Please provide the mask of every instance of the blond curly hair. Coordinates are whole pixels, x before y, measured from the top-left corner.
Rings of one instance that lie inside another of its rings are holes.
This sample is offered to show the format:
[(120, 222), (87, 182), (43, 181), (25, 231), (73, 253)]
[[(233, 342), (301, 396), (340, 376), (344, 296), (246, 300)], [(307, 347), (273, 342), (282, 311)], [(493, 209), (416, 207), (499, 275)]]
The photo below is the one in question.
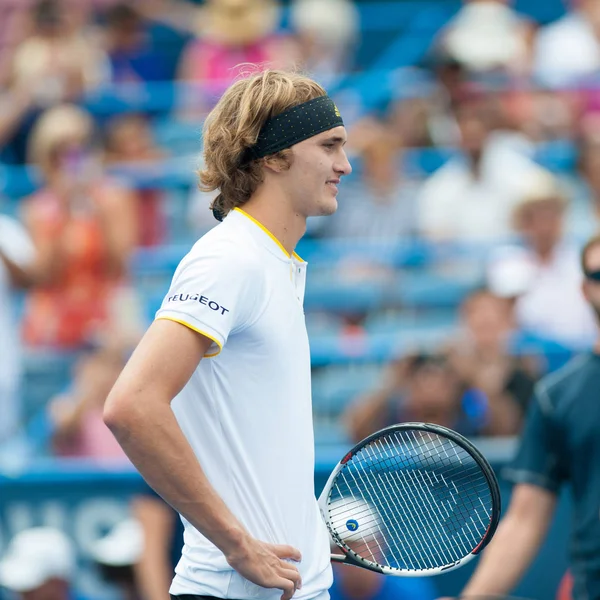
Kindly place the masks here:
[[(263, 179), (263, 166), (265, 158), (246, 161), (247, 152), (257, 141), (261, 129), (267, 120), (293, 107), (318, 97), (326, 95), (326, 91), (316, 82), (302, 74), (277, 70), (267, 70), (236, 81), (230, 86), (206, 119), (203, 132), (204, 148), (204, 166), (199, 172), (200, 189), (206, 192), (219, 190), (219, 194), (213, 202), (211, 208), (222, 216), (248, 201)], [(291, 164), (290, 150), (286, 149), (271, 156), (283, 162), (288, 168)]]

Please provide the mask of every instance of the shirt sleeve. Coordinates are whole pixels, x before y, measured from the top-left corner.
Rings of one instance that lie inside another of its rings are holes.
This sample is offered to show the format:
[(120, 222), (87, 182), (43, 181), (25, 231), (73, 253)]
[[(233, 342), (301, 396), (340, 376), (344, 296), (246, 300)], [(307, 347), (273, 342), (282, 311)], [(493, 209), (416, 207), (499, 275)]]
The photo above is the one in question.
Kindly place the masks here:
[(526, 424), (520, 441), (520, 445), (516, 456), (511, 465), (505, 469), (503, 473), (506, 478), (514, 483), (529, 483), (543, 488), (556, 494), (567, 475), (564, 458), (563, 437), (560, 426), (552, 410), (546, 393), (538, 388), (530, 405)]
[(241, 331), (255, 321), (259, 314), (263, 281), (260, 270), (247, 259), (214, 250), (189, 256), (183, 259), (174, 276), (169, 291), (156, 314), (156, 319), (166, 319), (178, 322), (213, 340), (213, 344), (205, 356), (210, 357), (218, 355), (223, 348), (230, 334)]
[(13, 262), (21, 267), (25, 267), (33, 261), (35, 254), (34, 245), (26, 230), (18, 221), (4, 217), (0, 217), (0, 250)]

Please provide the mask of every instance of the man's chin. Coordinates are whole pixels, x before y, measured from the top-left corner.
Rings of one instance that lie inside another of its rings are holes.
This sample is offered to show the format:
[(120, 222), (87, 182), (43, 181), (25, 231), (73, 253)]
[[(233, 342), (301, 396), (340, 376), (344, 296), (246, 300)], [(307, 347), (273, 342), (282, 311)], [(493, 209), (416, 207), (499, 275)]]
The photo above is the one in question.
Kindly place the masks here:
[(333, 198), (329, 198), (319, 207), (320, 211), (319, 216), (328, 216), (332, 215), (336, 212), (338, 208), (338, 204), (337, 200), (334, 196)]

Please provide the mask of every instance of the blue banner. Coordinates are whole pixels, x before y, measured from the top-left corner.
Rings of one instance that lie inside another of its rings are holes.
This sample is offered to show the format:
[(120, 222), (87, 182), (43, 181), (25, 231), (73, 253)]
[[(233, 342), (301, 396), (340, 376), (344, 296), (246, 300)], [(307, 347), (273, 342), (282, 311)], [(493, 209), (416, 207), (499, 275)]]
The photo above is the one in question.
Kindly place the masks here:
[[(0, 555), (5, 549), (10, 539), (19, 531), (34, 526), (52, 526), (63, 530), (75, 544), (78, 555), (78, 568), (75, 585), (78, 596), (91, 600), (111, 600), (119, 598), (117, 590), (109, 587), (102, 581), (99, 573), (91, 558), (91, 550), (95, 542), (102, 537), (116, 524), (128, 516), (130, 499), (136, 494), (147, 493), (148, 489), (140, 476), (133, 469), (108, 463), (91, 463), (84, 460), (38, 460), (9, 472), (0, 470)], [(519, 595), (535, 598), (553, 599), (559, 581), (566, 568), (566, 544), (570, 499), (565, 495), (559, 503), (554, 524), (538, 558), (517, 591)], [(347, 448), (322, 448), (317, 454), (315, 482), (318, 495), (330, 472)], [(441, 595), (456, 595), (473, 570), (472, 563), (463, 569), (436, 577), (435, 582)], [(501, 480), (503, 507), (507, 507), (510, 495), (510, 486)], [(494, 462), (494, 467), (500, 472), (505, 457)]]

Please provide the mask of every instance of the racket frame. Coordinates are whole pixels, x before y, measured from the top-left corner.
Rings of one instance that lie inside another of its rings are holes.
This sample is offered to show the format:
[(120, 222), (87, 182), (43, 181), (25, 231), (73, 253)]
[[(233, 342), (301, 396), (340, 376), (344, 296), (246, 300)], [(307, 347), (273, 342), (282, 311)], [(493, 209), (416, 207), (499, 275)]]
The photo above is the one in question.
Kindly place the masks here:
[[(323, 519), (333, 540), (344, 554), (331, 554), (331, 561), (360, 567), (383, 574), (406, 577), (421, 577), (442, 574), (463, 566), (472, 560), (482, 551), (492, 538), (497, 528), (501, 512), (501, 497), (497, 479), (490, 464), (472, 442), (453, 430), (437, 424), (416, 422), (409, 422), (390, 426), (375, 432), (358, 443), (344, 456), (332, 471), (318, 499), (319, 508)], [(434, 568), (410, 570), (406, 569), (396, 569), (375, 563), (363, 558), (346, 545), (332, 526), (329, 518), (328, 501), (335, 481), (350, 459), (371, 442), (381, 437), (395, 432), (416, 430), (431, 433), (450, 440), (467, 452), (480, 468), (489, 486), (492, 508), (490, 523), (487, 530), (479, 544), (466, 556), (450, 564)]]

